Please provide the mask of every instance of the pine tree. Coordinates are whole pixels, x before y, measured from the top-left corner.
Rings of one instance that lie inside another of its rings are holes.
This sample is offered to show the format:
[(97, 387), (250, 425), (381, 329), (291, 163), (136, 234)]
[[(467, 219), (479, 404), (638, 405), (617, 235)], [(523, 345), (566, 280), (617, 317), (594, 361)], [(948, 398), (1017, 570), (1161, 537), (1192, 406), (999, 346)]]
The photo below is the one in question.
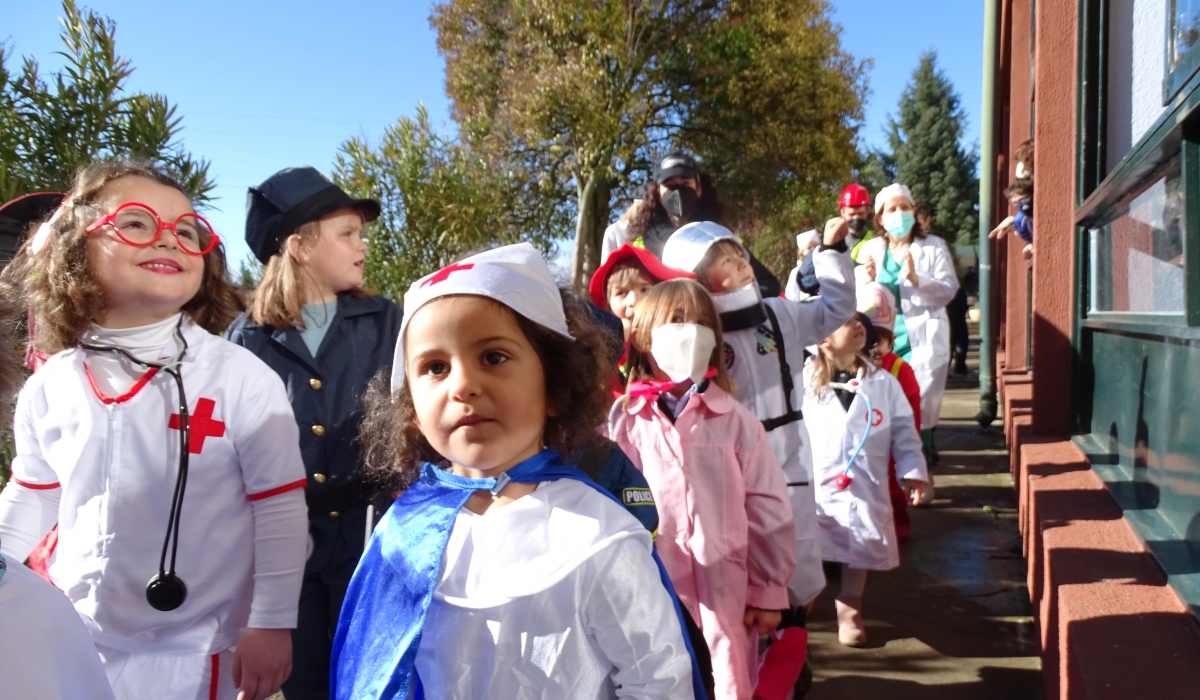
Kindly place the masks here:
[(960, 105), (961, 99), (943, 72), (938, 69), (936, 52), (931, 51), (924, 54), (899, 102), (899, 119), (890, 120), (889, 142), (892, 149), (897, 181), (909, 186), (916, 201), (929, 203), (933, 209), (933, 232), (953, 244), (972, 244), (978, 239), (978, 205), (977, 150), (965, 150), (961, 142), (966, 115)]

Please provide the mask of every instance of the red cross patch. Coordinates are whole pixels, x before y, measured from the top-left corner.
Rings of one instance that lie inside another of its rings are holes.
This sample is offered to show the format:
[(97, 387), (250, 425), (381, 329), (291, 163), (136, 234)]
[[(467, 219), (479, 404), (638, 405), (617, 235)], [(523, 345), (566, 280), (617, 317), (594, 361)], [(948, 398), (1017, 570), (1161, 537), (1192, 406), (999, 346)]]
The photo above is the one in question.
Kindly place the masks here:
[[(225, 436), (225, 423), (212, 418), (215, 407), (215, 401), (207, 398), (200, 398), (197, 402), (195, 410), (189, 414), (189, 454), (201, 454), (205, 439), (209, 437), (219, 438)], [(180, 430), (180, 416), (177, 412), (169, 417), (169, 429)]]
[(880, 410), (876, 409), (872, 409), (871, 422), (872, 427), (876, 427), (880, 426), (883, 420), (883, 415)]
[(421, 288), (434, 285), (446, 280), (453, 272), (472, 269), (475, 265), (472, 263), (460, 264), (462, 263), (448, 266), (436, 272), (419, 285)]

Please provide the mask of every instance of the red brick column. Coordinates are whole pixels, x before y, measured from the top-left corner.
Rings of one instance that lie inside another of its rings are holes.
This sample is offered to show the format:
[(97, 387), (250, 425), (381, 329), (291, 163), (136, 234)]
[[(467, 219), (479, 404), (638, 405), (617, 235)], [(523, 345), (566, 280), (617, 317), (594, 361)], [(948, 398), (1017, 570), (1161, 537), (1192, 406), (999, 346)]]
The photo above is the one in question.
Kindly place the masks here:
[(1036, 103), (1034, 201), (1034, 237), (1036, 253), (1034, 262), (1032, 347), (1034, 368), (1033, 384), (1032, 427), (1036, 435), (1053, 436), (1068, 433), (1071, 417), (1071, 335), (1074, 292), (1074, 229), (1076, 146), (1077, 17), (1079, 12), (1076, 0), (1039, 0), (1036, 5), (1036, 37), (1034, 98)]
[[(1011, 62), (1008, 104), (1007, 169), (1002, 180), (1005, 188), (1015, 177), (1015, 150), (1030, 137), (1031, 101), (1030, 69), (1033, 58), (1033, 48), (1031, 44), (1031, 0), (1012, 0), (1010, 6), (1012, 26), (1011, 39)], [(998, 248), (998, 255), (1005, 258), (1006, 323), (1005, 334), (1006, 372), (1024, 372), (1027, 368), (1027, 286), (1028, 264), (1021, 253), (1024, 243), (1020, 238), (1011, 235)], [(996, 207), (1007, 215), (1012, 213), (1006, 198), (999, 194)]]

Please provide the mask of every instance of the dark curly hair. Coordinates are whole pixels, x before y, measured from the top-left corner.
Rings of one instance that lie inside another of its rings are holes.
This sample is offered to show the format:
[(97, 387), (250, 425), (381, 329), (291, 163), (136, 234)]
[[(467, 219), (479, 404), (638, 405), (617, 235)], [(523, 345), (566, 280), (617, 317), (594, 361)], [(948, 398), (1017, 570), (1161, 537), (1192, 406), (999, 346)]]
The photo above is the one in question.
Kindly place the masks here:
[[(632, 216), (628, 226), (628, 233), (631, 239), (643, 237), (648, 229), (658, 220), (669, 221), (667, 213), (661, 202), (661, 196), (657, 183), (651, 182), (647, 184), (645, 196)], [(701, 193), (695, 209), (689, 217), (690, 221), (709, 221), (726, 225), (725, 211), (718, 192), (714, 178), (707, 173), (698, 174)]]
[[(569, 331), (576, 339), (572, 341), (516, 313), (496, 301), (497, 306), (514, 317), (519, 327), (537, 353), (543, 367), (548, 406), (560, 407), (559, 415), (546, 418), (544, 443), (564, 456), (578, 453), (600, 437), (595, 428), (605, 422), (610, 401), (604, 383), (611, 369), (603, 329), (592, 320), (579, 299), (570, 291), (560, 290)], [(422, 462), (443, 463), (448, 460), (433, 449), (418, 428), (412, 396), (406, 381), (393, 395), (390, 389), (390, 368), (384, 368), (370, 381), (363, 399), (364, 415), (360, 428), (364, 477), (382, 492), (404, 489), (418, 477)]]
[[(36, 318), (37, 336), (31, 339), (39, 350), (51, 354), (77, 346), (83, 334), (106, 310), (107, 304), (102, 291), (93, 276), (88, 250), (86, 227), (103, 213), (97, 206), (102, 190), (110, 183), (123, 177), (139, 177), (173, 188), (187, 195), (181, 185), (148, 160), (121, 155), (98, 163), (79, 171), (74, 185), (64, 201), (62, 214), (54, 223), (43, 248), (35, 253), (27, 242), (21, 246), (0, 280), (0, 294), (15, 296), (31, 309)], [(203, 257), (204, 269), (200, 286), (195, 296), (182, 307), (197, 324), (214, 335), (221, 333), (242, 310), (240, 299), (229, 277), (223, 245), (219, 245)]]

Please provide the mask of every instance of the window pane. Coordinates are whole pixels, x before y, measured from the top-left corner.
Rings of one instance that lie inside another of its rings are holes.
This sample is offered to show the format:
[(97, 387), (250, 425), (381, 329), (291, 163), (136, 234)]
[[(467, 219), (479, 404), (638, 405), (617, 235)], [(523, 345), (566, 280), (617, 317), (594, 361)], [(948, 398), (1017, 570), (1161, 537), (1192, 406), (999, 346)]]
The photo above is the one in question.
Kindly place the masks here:
[(1171, 5), (1170, 62), (1169, 70), (1173, 70), (1188, 52), (1200, 39), (1200, 0), (1172, 0)]
[(1136, 198), (1109, 223), (1090, 232), (1090, 268), (1091, 312), (1182, 313), (1185, 309), (1185, 285), (1182, 220), (1183, 195), (1177, 160), (1165, 175)]

